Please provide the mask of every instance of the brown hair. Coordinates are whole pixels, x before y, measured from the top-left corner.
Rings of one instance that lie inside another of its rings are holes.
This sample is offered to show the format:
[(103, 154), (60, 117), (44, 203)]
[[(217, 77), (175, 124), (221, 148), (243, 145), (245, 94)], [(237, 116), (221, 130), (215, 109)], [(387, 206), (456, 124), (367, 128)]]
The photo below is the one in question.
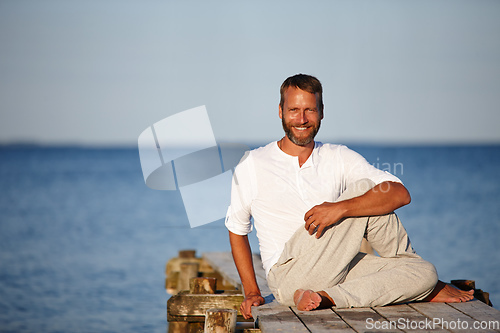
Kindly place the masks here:
[(294, 87), (308, 92), (314, 94), (318, 94), (319, 96), (317, 103), (318, 103), (319, 110), (322, 115), (323, 111), (322, 86), (320, 81), (315, 77), (309, 75), (303, 74), (297, 74), (287, 78), (283, 83), (280, 88), (280, 105), (283, 110), (284, 103), (284, 95), (286, 91), (289, 87)]

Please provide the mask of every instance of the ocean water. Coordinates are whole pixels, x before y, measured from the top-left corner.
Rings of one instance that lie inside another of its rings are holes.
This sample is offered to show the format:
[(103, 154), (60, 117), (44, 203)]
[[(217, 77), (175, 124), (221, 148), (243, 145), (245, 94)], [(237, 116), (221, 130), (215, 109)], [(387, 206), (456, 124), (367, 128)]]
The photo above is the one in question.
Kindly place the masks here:
[[(179, 250), (193, 248), (200, 253), (208, 251), (229, 251), (227, 232), (221, 220), (191, 230), (178, 192), (153, 191), (144, 185), (137, 149), (90, 149), (73, 147), (53, 148), (3, 146), (0, 150), (0, 332), (166, 332), (166, 302), (169, 296), (164, 289), (165, 265)], [(351, 146), (371, 163), (400, 177), (412, 194), (412, 203), (398, 211), (417, 252), (436, 265), (442, 280), (474, 279), (477, 287), (489, 292), (494, 306), (500, 305), (500, 252), (497, 245), (500, 238), (500, 146), (399, 147)], [(250, 238), (254, 253), (259, 250), (253, 233)]]

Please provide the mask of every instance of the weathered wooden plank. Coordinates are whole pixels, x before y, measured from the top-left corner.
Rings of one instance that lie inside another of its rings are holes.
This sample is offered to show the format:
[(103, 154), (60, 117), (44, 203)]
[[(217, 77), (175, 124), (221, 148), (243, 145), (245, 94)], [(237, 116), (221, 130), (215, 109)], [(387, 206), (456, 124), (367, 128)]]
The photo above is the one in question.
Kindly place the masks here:
[(475, 320), (481, 322), (485, 322), (490, 326), (484, 329), (490, 329), (495, 331), (500, 332), (500, 311), (487, 305), (479, 300), (474, 300), (469, 302), (459, 303), (449, 303), (449, 307), (450, 306), (470, 316)]
[(305, 325), (310, 332), (315, 333), (339, 333), (356, 332), (345, 322), (334, 312), (330, 309), (319, 310), (311, 311), (298, 311), (295, 307), (291, 307), (292, 311), (296, 314)]
[(180, 265), (183, 263), (197, 263), (200, 265), (199, 270), (202, 273), (208, 272), (212, 272), (214, 271), (212, 267), (208, 264), (204, 262), (202, 258), (172, 258), (167, 262), (166, 267), (166, 272), (165, 272), (167, 276), (174, 272), (179, 272), (180, 270)]
[(391, 326), (391, 323), (371, 308), (358, 308), (340, 309), (332, 308), (334, 312), (340, 316), (348, 325), (358, 332), (403, 332), (394, 325)]
[(189, 289), (189, 293), (192, 294), (215, 294), (216, 290), (216, 287), (217, 279), (212, 277), (197, 277), (190, 279)]
[(187, 322), (170, 322), (168, 328), (168, 333), (189, 332), (189, 325), (191, 325)]
[[(447, 330), (453, 332), (477, 332), (478, 330), (473, 328), (475, 320), (474, 319), (446, 303), (431, 303), (424, 302), (420, 303), (412, 303), (408, 305), (425, 315), (433, 320), (433, 325)], [(492, 330), (480, 330), (483, 332), (495, 332)]]
[(182, 290), (189, 290), (190, 288), (190, 280), (191, 278), (195, 278), (198, 276), (199, 268), (200, 265), (197, 263), (182, 263), (180, 266), (180, 271), (179, 273), (177, 287), (179, 291)]
[(205, 323), (203, 332), (208, 333), (215, 333), (222, 332), (233, 333), (236, 331), (237, 311), (228, 309), (209, 309), (206, 313)]
[(264, 271), (260, 255), (254, 254), (253, 257), (253, 263), (254, 269), (256, 276), (257, 282), (261, 291), (262, 295), (265, 297), (272, 294), (272, 293), (268, 286), (265, 271)]
[[(379, 328), (386, 328), (383, 332), (398, 332), (427, 331), (438, 332), (445, 331), (440, 324), (445, 324), (448, 332), (470, 332), (478, 330), (471, 329), (476, 321), (495, 324), (500, 321), (500, 311), (490, 307), (478, 301), (452, 304), (434, 303), (413, 303), (409, 305), (400, 305), (370, 308), (350, 309), (339, 309), (302, 312), (279, 305), (273, 298), (272, 294), (268, 287), (260, 256), (254, 255), (254, 265), (257, 281), (268, 303), (262, 306), (252, 308), (253, 317), (258, 319), (258, 323), (264, 333), (277, 331), (288, 332), (346, 332), (355, 330), (359, 332), (375, 331)], [(207, 263), (222, 275), (227, 282), (241, 286), (239, 277), (231, 255), (228, 251), (219, 253), (207, 253), (202, 256)], [(493, 331), (500, 332), (500, 328), (488, 327), (480, 330), (486, 332)], [(434, 325), (426, 324), (426, 320)], [(462, 325), (458, 330), (456, 325)], [(466, 324), (468, 329), (463, 329)], [(449, 326), (455, 324), (455, 328)]]
[(258, 307), (253, 307), (252, 312), (254, 318), (258, 318), (257, 324), (262, 333), (282, 332), (299, 333), (305, 333), (309, 332), (302, 322), (298, 318), (290, 308), (285, 306), (280, 305), (274, 300), (273, 302), (262, 305)]
[[(203, 256), (204, 260), (212, 267), (221, 274), (224, 279), (231, 284), (237, 286), (237, 289), (242, 290), (239, 276), (232, 257), (231, 253), (227, 252), (212, 252), (210, 253), (204, 253)], [(267, 284), (265, 273), (260, 256), (254, 253), (253, 258), (253, 263), (257, 281), (258, 284), (264, 297), (271, 294), (271, 292)]]
[(173, 322), (191, 322), (189, 323), (196, 322), (202, 322), (202, 324), (205, 320), (205, 316), (177, 316), (169, 315), (167, 311), (167, 322), (168, 320), (169, 324)]
[(179, 291), (182, 286), (178, 285), (179, 281), (179, 277), (181, 269), (181, 264), (187, 264), (185, 263), (194, 264), (198, 264), (199, 266), (198, 270), (202, 275), (213, 274), (215, 273), (211, 266), (209, 266), (202, 258), (198, 258), (186, 257), (182, 258), (173, 258), (168, 261), (166, 265), (166, 276), (165, 285), (166, 291), (170, 294), (175, 294)]
[(213, 308), (222, 308), (239, 310), (239, 306), (243, 300), (243, 296), (241, 293), (235, 294), (226, 293), (220, 294), (190, 294), (185, 292), (181, 292), (173, 296), (167, 301), (167, 313), (171, 316), (204, 316), (206, 311), (207, 310)]
[(219, 272), (226, 282), (236, 286), (237, 289), (242, 290), (240, 279), (238, 273), (231, 255), (229, 252), (212, 252), (208, 253), (204, 253), (202, 256), (205, 261), (215, 270)]
[(260, 255), (256, 254), (253, 254), (253, 263), (255, 272), (257, 276), (262, 278), (265, 279), (266, 279), (265, 270), (264, 272), (262, 261)]
[(281, 305), (273, 298), (269, 301), (269, 297), (267, 301), (266, 299), (266, 303), (260, 306), (256, 307), (252, 307), (252, 314), (254, 317), (258, 316), (262, 314), (265, 315), (273, 313), (273, 311), (281, 312), (282, 311), (291, 311), (289, 307)]
[(420, 332), (424, 331), (433, 332), (449, 332), (439, 327), (435, 327), (432, 324), (432, 319), (428, 318), (411, 307), (405, 304), (403, 305), (394, 305), (371, 308), (390, 322), (392, 326), (397, 328), (405, 332)]

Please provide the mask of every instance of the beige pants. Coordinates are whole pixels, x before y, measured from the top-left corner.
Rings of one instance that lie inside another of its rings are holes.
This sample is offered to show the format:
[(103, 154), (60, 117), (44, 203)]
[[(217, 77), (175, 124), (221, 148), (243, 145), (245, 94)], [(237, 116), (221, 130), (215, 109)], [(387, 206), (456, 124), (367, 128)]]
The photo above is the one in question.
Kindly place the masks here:
[[(431, 293), (437, 282), (437, 273), (434, 266), (417, 255), (413, 249), (407, 234), (395, 213), (380, 216), (349, 218), (336, 224), (329, 229), (318, 239), (310, 235), (304, 227), (300, 227), (287, 243), (279, 260), (271, 269), (267, 278), (270, 289), (279, 303), (289, 306), (294, 305), (293, 294), (298, 289), (322, 290), (328, 293), (338, 308), (378, 306), (397, 303), (421, 300)], [(375, 185), (369, 180), (362, 180), (344, 192), (338, 201), (362, 195)], [(379, 256), (372, 255), (358, 252), (364, 236)]]

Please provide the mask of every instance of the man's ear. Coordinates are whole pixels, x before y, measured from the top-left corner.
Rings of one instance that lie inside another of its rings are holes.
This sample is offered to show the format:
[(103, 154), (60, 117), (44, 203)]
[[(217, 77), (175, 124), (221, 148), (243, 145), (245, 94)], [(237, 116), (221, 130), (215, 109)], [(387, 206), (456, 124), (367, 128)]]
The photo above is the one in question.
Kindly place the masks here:
[(280, 104), (279, 106), (279, 118), (282, 119), (283, 115), (282, 108)]

